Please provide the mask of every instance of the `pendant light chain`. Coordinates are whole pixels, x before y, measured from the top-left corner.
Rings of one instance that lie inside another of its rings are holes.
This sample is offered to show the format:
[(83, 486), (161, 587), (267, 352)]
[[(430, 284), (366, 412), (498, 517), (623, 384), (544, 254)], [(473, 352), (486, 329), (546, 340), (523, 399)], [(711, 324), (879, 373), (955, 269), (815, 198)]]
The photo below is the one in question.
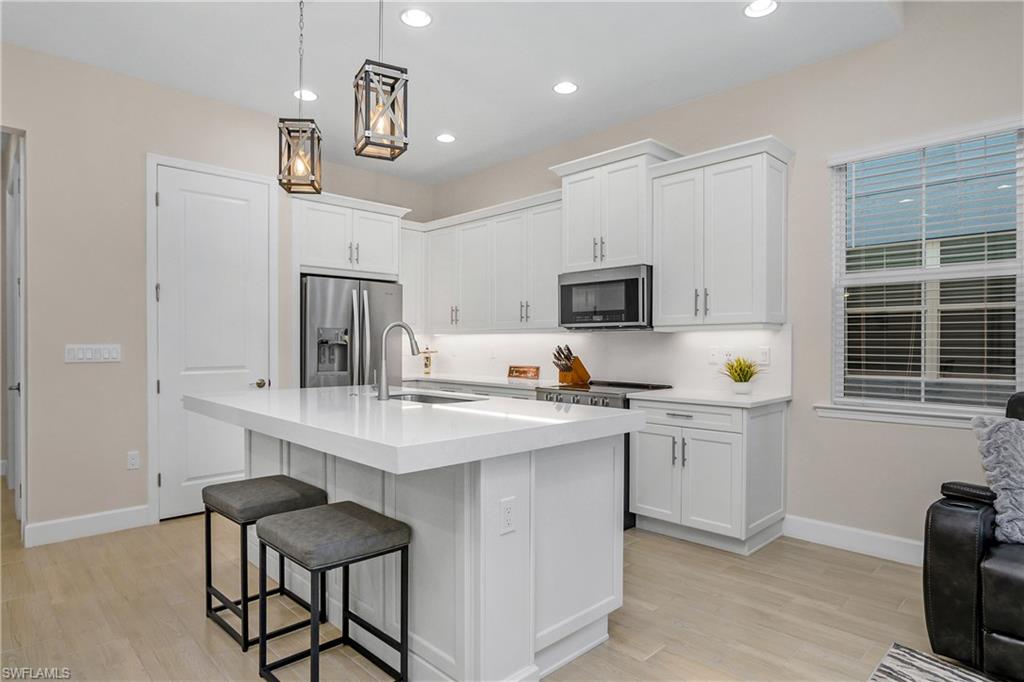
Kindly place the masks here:
[(299, 65), (299, 118), (302, 118), (303, 100), (304, 100), (303, 83), (304, 33), (304, 0), (300, 0), (299, 5), (299, 45), (298, 49)]

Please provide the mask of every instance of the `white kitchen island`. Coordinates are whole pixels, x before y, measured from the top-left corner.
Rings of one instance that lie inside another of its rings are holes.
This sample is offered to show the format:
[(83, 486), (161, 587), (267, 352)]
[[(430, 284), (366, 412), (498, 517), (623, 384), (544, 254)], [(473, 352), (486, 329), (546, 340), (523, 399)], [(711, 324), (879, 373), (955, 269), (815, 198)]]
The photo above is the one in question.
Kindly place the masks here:
[[(246, 477), (283, 473), (324, 488), (331, 502), (349, 499), (408, 523), (413, 531), (410, 553), (410, 666), (412, 679), (477, 680), (538, 679), (607, 639), (607, 615), (622, 604), (623, 434), (643, 428), (645, 420), (641, 412), (495, 397), (435, 405), (376, 398), (376, 391), (366, 386), (259, 391), (213, 396), (184, 396), (185, 409), (245, 428)], [(397, 559), (383, 556), (352, 568), (352, 609), (393, 636), (398, 636)], [(353, 636), (395, 666), (398, 656), (353, 625)], [(328, 583), (330, 621), (340, 621), (340, 572)], [(287, 580), (299, 594), (308, 594), (307, 576), (292, 567)]]

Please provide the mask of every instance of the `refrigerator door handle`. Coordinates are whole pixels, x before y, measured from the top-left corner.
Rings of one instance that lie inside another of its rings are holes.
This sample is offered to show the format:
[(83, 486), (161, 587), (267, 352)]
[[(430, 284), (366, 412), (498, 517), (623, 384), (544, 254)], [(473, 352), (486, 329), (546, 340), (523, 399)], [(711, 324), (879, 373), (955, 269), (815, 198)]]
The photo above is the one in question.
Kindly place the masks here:
[(353, 288), (352, 295), (352, 323), (350, 335), (349, 354), (349, 370), (351, 377), (351, 385), (357, 385), (361, 384), (358, 367), (359, 359), (361, 356), (361, 335), (359, 331), (359, 303), (357, 291)]
[(370, 375), (371, 348), (372, 340), (370, 337), (370, 308), (367, 289), (362, 289), (363, 303), (363, 315), (364, 323), (363, 334), (365, 334), (363, 341), (363, 382), (369, 381)]

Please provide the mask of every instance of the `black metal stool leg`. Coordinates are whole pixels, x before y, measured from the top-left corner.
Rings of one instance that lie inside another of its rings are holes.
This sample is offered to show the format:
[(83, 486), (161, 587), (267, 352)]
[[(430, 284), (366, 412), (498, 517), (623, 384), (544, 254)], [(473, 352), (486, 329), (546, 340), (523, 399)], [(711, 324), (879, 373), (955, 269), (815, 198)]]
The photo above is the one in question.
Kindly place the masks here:
[(408, 651), (409, 647), (408, 634), (408, 605), (409, 599), (408, 582), (408, 546), (404, 546), (400, 553), (400, 587), (401, 591), (400, 604), (400, 667), (401, 681), (408, 682)]
[(342, 566), (342, 629), (342, 635), (347, 638), (351, 636), (349, 624), (349, 565)]
[(211, 522), (211, 511), (209, 507), (204, 507), (205, 511), (204, 522), (205, 547), (204, 552), (205, 584), (205, 610), (208, 616), (212, 610), (212, 596), (210, 592), (212, 585), (212, 567)]
[(259, 651), (259, 669), (262, 674), (267, 662), (267, 642), (266, 603), (267, 599), (266, 578), (266, 560), (267, 548), (266, 544), (261, 541), (259, 545), (259, 610), (258, 617), (259, 639), (258, 643)]
[(312, 571), (310, 577), (310, 682), (319, 682), (319, 651), (320, 647), (319, 634), (321, 599), (321, 586), (324, 572)]
[(247, 552), (248, 526), (242, 524), (240, 527), (240, 570), (241, 600), (240, 604), (241, 612), (241, 648), (243, 652), (247, 651), (249, 644), (249, 610), (248, 606), (250, 602), (248, 588), (248, 561)]
[(322, 571), (320, 574), (320, 623), (326, 623), (328, 618), (327, 601), (327, 571)]

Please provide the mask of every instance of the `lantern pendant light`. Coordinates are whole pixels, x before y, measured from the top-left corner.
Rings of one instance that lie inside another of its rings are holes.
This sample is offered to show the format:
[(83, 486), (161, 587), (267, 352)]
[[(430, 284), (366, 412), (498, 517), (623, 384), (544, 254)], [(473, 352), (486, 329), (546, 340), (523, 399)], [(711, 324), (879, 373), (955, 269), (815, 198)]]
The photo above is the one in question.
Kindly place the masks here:
[(318, 127), (312, 118), (302, 118), (303, 97), (303, 65), (304, 1), (299, 1), (299, 91), (299, 112), (297, 118), (279, 118), (279, 183), (284, 190), (293, 194), (321, 194), (321, 153), (322, 137)]
[(367, 59), (354, 78), (354, 149), (355, 155), (393, 161), (408, 148), (407, 104), (408, 98), (408, 84), (407, 69), (384, 63), (382, 54), (383, 38), (383, 0), (379, 0), (378, 33), (378, 60)]

